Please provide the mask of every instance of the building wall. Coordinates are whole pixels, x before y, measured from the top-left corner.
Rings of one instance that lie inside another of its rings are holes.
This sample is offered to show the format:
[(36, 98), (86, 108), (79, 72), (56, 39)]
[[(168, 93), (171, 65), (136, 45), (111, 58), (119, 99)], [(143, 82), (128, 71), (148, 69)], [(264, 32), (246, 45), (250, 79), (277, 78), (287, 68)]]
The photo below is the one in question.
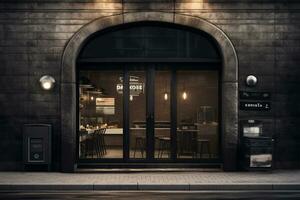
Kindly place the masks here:
[[(300, 160), (299, 148), (300, 142), (300, 92), (299, 88), (300, 64), (299, 54), (300, 50), (300, 3), (295, 0), (287, 0), (282, 3), (275, 0), (248, 0), (244, 1), (230, 0), (60, 0), (1, 0), (0, 5), (0, 85), (0, 169), (11, 170), (21, 169), (22, 153), (22, 123), (53, 123), (53, 170), (59, 170), (60, 166), (60, 75), (61, 59), (64, 48), (71, 36), (83, 26), (97, 18), (128, 12), (139, 12), (152, 10), (166, 12), (174, 12), (203, 18), (214, 24), (223, 30), (232, 41), (236, 49), (239, 61), (239, 84), (240, 90), (265, 91), (272, 92), (272, 110), (267, 112), (239, 111), (239, 119), (260, 119), (266, 123), (266, 134), (270, 135), (274, 134), (276, 150), (275, 149), (276, 168), (300, 168)], [(40, 88), (38, 80), (43, 74), (49, 74), (55, 77), (57, 84), (53, 91), (44, 91)], [(246, 88), (244, 81), (247, 74), (255, 74), (258, 78), (258, 86), (252, 89)]]

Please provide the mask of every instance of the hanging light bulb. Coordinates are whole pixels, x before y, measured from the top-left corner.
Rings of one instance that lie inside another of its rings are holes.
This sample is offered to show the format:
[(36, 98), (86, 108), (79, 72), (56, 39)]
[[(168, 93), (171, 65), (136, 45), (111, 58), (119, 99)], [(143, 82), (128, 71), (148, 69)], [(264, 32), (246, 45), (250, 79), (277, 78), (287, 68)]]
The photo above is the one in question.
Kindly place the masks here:
[(94, 99), (94, 97), (92, 95), (91, 98), (90, 98), (92, 102)]
[(164, 94), (164, 100), (166, 100), (167, 102), (168, 98), (168, 93), (166, 91)]
[(130, 95), (130, 101), (133, 101), (133, 95)]
[(182, 95), (183, 100), (186, 100), (187, 98), (187, 94), (185, 90)]

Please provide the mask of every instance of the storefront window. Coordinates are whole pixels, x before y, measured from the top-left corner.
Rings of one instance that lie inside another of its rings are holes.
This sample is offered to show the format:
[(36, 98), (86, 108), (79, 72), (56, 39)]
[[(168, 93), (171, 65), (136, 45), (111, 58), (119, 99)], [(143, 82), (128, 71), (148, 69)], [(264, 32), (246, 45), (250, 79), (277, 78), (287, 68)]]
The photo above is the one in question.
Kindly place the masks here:
[(154, 103), (155, 113), (154, 129), (155, 147), (154, 157), (157, 159), (167, 159), (171, 157), (171, 114), (170, 110), (171, 90), (171, 71), (167, 71), (157, 70), (155, 74), (155, 99)]
[(146, 154), (147, 151), (146, 118), (146, 72), (145, 70), (134, 70), (129, 72), (129, 124), (130, 128), (129, 133), (130, 142), (129, 140), (130, 152), (130, 159), (145, 159), (147, 155)]
[(79, 79), (79, 132), (79, 158), (123, 158), (123, 111), (122, 78), (123, 76), (122, 71), (81, 71)]
[(219, 59), (219, 54), (217, 49), (215, 48), (214, 41), (204, 33), (199, 34), (199, 32), (189, 31), (185, 29), (165, 26), (151, 25), (143, 25), (139, 26), (128, 27), (112, 31), (107, 34), (100, 35), (91, 39), (78, 57), (80, 61), (85, 61), (86, 59), (101, 58), (183, 58), (190, 59), (192, 58)]
[(177, 71), (177, 139), (178, 147), (177, 158), (218, 158), (218, 145), (219, 143), (218, 132), (218, 72), (217, 71)]

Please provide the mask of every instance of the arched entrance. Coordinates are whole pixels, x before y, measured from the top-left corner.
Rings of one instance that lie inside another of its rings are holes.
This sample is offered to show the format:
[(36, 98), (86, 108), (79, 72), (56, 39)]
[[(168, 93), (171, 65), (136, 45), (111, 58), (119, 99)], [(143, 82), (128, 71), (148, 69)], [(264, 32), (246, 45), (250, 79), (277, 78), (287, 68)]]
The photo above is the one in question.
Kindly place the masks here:
[[(71, 171), (74, 169), (76, 157), (76, 131), (77, 127), (76, 94), (76, 61), (82, 48), (93, 34), (109, 27), (136, 22), (150, 21), (155, 22), (167, 22), (172, 24), (176, 24), (200, 30), (206, 33), (216, 40), (219, 46), (222, 56), (222, 64), (221, 85), (222, 89), (221, 98), (221, 108), (222, 110), (220, 118), (222, 143), (222, 157), (224, 165), (224, 169), (231, 170), (235, 170), (235, 159), (237, 139), (237, 58), (233, 47), (226, 35), (219, 29), (213, 25), (201, 19), (187, 16), (167, 13), (151, 12), (146, 12), (142, 13), (131, 13), (104, 18), (96, 20), (85, 26), (74, 35), (68, 44), (63, 55), (62, 66), (61, 91), (62, 143), (62, 171)], [(152, 141), (151, 149), (146, 152), (154, 157), (155, 151), (153, 151), (155, 144), (154, 140), (155, 136), (153, 133), (154, 125), (154, 120), (145, 119), (151, 123), (147, 125), (148, 131), (152, 129), (152, 133), (148, 139), (149, 145)], [(124, 84), (124, 88), (129, 87), (130, 72), (127, 72), (127, 75), (123, 76)], [(153, 104), (147, 105), (147, 115), (152, 116), (151, 109)], [(154, 80), (150, 75), (156, 72), (152, 71), (146, 75), (149, 82)], [(176, 133), (176, 125), (172, 125), (173, 129)], [(127, 94), (130, 99), (130, 92), (128, 88)], [(172, 150), (174, 158), (176, 151)], [(148, 91), (154, 93), (153, 88)], [(152, 101), (146, 100), (147, 104)], [(124, 96), (127, 90), (124, 89)], [(124, 128), (129, 130), (129, 126)], [(173, 139), (173, 144), (177, 143)], [(149, 67), (154, 69), (155, 67)]]

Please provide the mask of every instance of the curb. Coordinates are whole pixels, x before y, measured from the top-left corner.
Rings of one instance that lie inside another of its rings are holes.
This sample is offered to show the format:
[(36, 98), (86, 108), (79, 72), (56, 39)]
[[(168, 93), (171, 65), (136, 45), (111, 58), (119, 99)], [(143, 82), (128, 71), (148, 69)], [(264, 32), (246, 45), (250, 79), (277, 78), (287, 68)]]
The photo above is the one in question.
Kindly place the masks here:
[(25, 191), (48, 190), (56, 190), (60, 191), (67, 190), (89, 190), (93, 191), (110, 190), (157, 190), (165, 191), (166, 190), (191, 191), (208, 190), (214, 191), (231, 190), (285, 190), (300, 190), (300, 183), (292, 183), (270, 184), (266, 183), (254, 184), (243, 183), (225, 184), (213, 184), (187, 184), (155, 184), (151, 183), (147, 184), (131, 183), (126, 184), (0, 184), (0, 191)]

